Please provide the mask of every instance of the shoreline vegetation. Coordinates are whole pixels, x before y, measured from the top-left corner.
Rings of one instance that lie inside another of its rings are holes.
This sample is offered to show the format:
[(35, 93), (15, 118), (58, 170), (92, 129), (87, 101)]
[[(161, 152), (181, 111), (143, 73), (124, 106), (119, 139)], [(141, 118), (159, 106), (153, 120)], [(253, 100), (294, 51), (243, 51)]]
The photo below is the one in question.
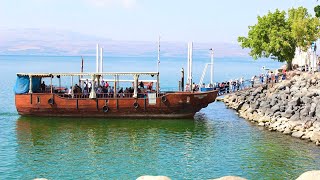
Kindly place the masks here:
[(311, 73), (296, 71), (288, 72), (288, 79), (276, 84), (270, 84), (262, 85), (258, 87), (228, 95), (221, 99), (226, 105), (228, 107), (237, 111), (239, 116), (271, 131), (279, 131), (286, 135), (290, 135), (297, 138), (315, 143), (316, 145), (320, 146), (320, 72)]

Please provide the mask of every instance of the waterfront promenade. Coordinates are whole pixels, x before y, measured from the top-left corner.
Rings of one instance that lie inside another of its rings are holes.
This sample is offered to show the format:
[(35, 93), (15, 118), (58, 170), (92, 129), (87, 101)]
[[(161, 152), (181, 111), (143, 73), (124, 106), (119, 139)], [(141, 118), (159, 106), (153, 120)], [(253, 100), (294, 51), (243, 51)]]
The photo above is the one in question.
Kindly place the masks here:
[(305, 140), (314, 142), (316, 145), (320, 145), (320, 108), (319, 104), (320, 96), (320, 73), (314, 73), (294, 71), (290, 73), (290, 78), (272, 86), (265, 85), (228, 95), (223, 100), (227, 106), (238, 111), (240, 116), (257, 124), (266, 128), (271, 131), (279, 131), (284, 134)]

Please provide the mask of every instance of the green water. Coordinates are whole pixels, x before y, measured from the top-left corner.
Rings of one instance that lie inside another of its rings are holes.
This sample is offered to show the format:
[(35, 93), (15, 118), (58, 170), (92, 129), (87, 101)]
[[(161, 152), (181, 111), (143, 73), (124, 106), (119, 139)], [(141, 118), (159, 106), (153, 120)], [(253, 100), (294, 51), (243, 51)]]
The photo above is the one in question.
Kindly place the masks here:
[(38, 177), (44, 177), (50, 179), (134, 179), (142, 175), (165, 175), (175, 179), (206, 179), (229, 175), (236, 175), (252, 179), (294, 179), (307, 170), (317, 169), (320, 164), (320, 149), (312, 144), (301, 141), (279, 133), (262, 130), (237, 117), (232, 110), (226, 109), (222, 103), (214, 103), (200, 113), (195, 120), (115, 120), (89, 119), (12, 117), (17, 119), (10, 122), (14, 128), (6, 133), (14, 137), (10, 153), (1, 157), (2, 166), (6, 166), (1, 175), (4, 179), (32, 179)]
[[(41, 59), (26, 57), (0, 57), (0, 74), (3, 78), (0, 83), (0, 179), (31, 179), (36, 178), (61, 179), (135, 179), (142, 175), (164, 175), (174, 179), (204, 179), (215, 178), (228, 175), (235, 175), (251, 179), (294, 179), (304, 172), (309, 170), (320, 169), (320, 148), (311, 143), (305, 142), (277, 132), (269, 132), (238, 117), (233, 110), (227, 109), (223, 103), (216, 102), (201, 110), (194, 120), (162, 120), (152, 119), (148, 120), (122, 119), (113, 120), (97, 119), (55, 118), (20, 117), (15, 110), (12, 89), (16, 72), (31, 71), (37, 71), (48, 72), (53, 67), (59, 67), (66, 72), (67, 67), (63, 66), (62, 60), (67, 59), (70, 67), (76, 67), (77, 62), (69, 58), (58, 57), (56, 61)], [(250, 72), (249, 60), (233, 61), (238, 67), (246, 67), (248, 72)], [(165, 77), (161, 82), (169, 83), (173, 78), (167, 81)], [(166, 61), (162, 60), (162, 66), (165, 66)], [(165, 73), (170, 74), (168, 69)], [(147, 62), (145, 66), (150, 66)], [(223, 77), (223, 73), (218, 76)]]

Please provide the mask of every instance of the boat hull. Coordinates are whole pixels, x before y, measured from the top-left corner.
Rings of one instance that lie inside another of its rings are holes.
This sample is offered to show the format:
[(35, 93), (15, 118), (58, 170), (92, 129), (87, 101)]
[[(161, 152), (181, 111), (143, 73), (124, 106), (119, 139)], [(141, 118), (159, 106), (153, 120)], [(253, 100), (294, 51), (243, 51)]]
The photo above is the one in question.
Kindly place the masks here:
[(68, 98), (62, 97), (56, 94), (39, 93), (27, 94), (15, 94), (15, 102), (18, 113), (24, 116), (38, 116), (83, 117), (119, 118), (126, 118), (124, 117), (133, 118), (193, 118), (194, 114), (204, 108), (209, 104), (215, 101), (218, 91), (211, 91), (209, 92), (183, 92), (169, 93), (161, 97), (156, 98), (155, 104), (150, 104), (148, 98), (98, 98), (94, 99), (84, 98)]

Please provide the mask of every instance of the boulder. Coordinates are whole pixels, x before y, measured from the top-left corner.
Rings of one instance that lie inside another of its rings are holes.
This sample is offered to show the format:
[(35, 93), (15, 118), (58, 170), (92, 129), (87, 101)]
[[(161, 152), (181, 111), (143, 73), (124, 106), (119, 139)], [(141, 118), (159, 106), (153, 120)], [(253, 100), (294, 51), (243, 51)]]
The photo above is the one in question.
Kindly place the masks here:
[(300, 175), (296, 180), (315, 180), (320, 179), (320, 170), (314, 170), (312, 171), (308, 171)]
[(306, 133), (299, 131), (295, 132), (294, 132), (290, 135), (293, 137), (300, 138)]
[(304, 117), (308, 116), (311, 108), (311, 104), (310, 106), (309, 104), (305, 106), (300, 112), (300, 116), (304, 116)]
[(237, 106), (236, 104), (235, 110), (238, 111), (240, 110), (245, 103), (244, 101), (242, 102), (240, 102)]
[(285, 86), (287, 85), (282, 84), (280, 85), (279, 85), (277, 89), (281, 91), (282, 90), (289, 89)]
[(258, 87), (252, 94), (252, 96), (256, 96), (256, 95), (261, 93), (263, 91), (263, 87)]
[(256, 102), (251, 104), (250, 107), (253, 109), (258, 109), (260, 105), (260, 103), (261, 102), (257, 101)]
[(299, 121), (300, 120), (300, 116), (299, 113), (295, 113), (297, 114), (292, 115), (289, 120), (292, 121)]
[(292, 105), (293, 107), (301, 105), (300, 104), (300, 97), (295, 97), (297, 98), (293, 98), (289, 103), (289, 105)]
[(320, 103), (318, 103), (316, 107), (315, 114), (317, 118), (320, 118)]
[(211, 180), (246, 180), (246, 179), (241, 177), (235, 176), (225, 176), (220, 178), (214, 179)]
[(288, 128), (286, 128), (283, 132), (283, 134), (287, 135), (291, 135), (292, 133), (292, 131)]
[(280, 106), (278, 105), (274, 105), (271, 109), (273, 113), (278, 112), (276, 111), (280, 111)]
[(146, 176), (141, 176), (136, 179), (137, 180), (172, 180), (168, 177), (164, 176), (154, 176), (144, 175)]
[(311, 104), (312, 100), (310, 97), (308, 97), (304, 96), (303, 98), (302, 96), (301, 102), (304, 104)]
[(320, 132), (316, 131), (313, 131), (313, 132), (310, 136), (311, 141), (315, 142), (320, 141)]

